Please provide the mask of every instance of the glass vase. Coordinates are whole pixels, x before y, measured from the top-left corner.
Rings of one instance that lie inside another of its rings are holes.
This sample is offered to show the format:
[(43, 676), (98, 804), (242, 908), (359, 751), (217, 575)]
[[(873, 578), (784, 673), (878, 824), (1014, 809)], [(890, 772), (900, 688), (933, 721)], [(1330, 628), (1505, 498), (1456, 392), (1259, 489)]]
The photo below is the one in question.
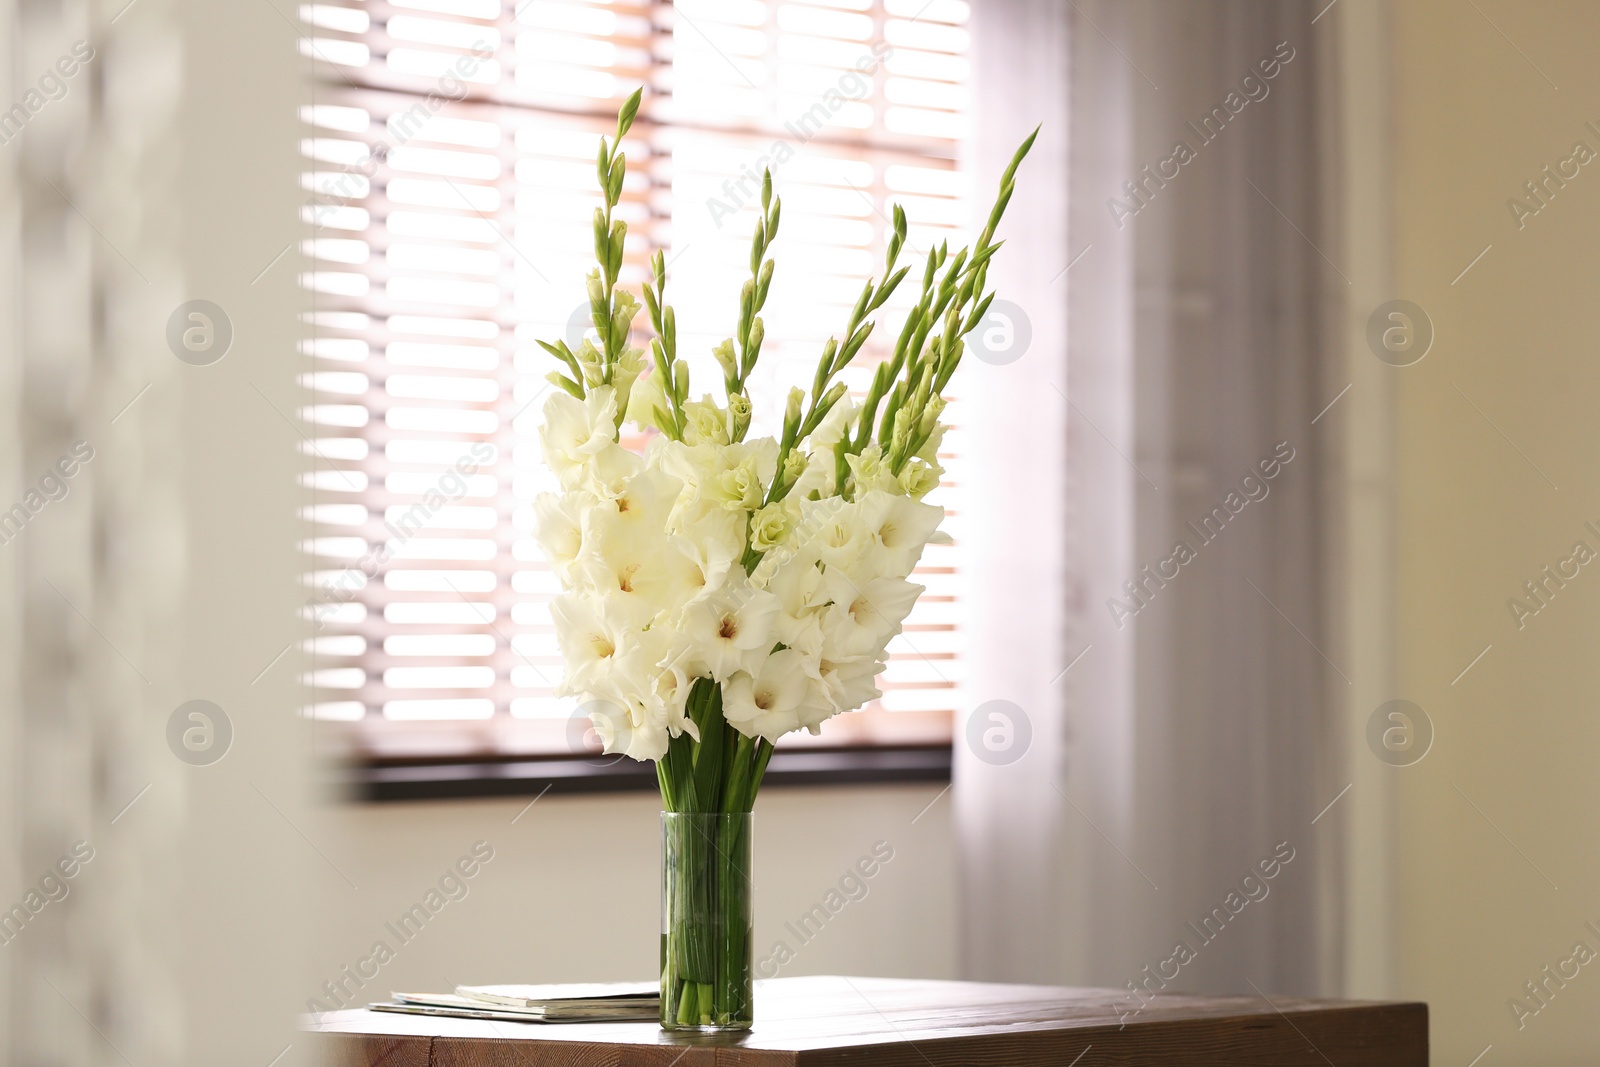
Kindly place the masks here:
[(748, 1030), (753, 1022), (751, 857), (753, 816), (749, 814), (662, 813), (661, 944), (661, 1028), (674, 1031), (715, 1032)]

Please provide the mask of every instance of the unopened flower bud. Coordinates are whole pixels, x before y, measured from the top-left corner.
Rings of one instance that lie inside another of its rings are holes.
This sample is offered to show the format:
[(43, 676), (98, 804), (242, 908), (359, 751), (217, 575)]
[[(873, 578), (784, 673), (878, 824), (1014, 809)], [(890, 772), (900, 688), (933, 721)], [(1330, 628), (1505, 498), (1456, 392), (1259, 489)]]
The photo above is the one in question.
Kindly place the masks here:
[(788, 536), (792, 527), (792, 517), (783, 503), (777, 502), (766, 506), (755, 512), (752, 518), (750, 530), (751, 544), (758, 552), (765, 552), (783, 542)]
[(736, 379), (738, 375), (737, 359), (732, 338), (724, 340), (714, 347), (712, 353), (724, 371), (725, 378)]
[(604, 376), (604, 356), (592, 343), (585, 339), (574, 354), (586, 383), (592, 386), (602, 384)]
[(749, 398), (742, 394), (735, 393), (728, 397), (728, 411), (730, 426), (729, 431), (730, 439), (736, 441), (741, 440), (750, 423), (752, 411), (752, 404)]

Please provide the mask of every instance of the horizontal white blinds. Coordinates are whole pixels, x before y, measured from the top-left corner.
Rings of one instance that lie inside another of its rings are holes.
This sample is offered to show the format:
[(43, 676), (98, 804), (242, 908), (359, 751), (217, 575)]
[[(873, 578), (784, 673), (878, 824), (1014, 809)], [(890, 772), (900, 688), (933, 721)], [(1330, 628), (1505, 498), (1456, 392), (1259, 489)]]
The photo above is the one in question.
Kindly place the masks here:
[[(955, 152), (966, 122), (965, 5), (951, 0), (843, 0), (831, 4), (704, 0), (670, 4), (487, 0), (377, 1), (302, 7), (303, 47), (319, 68), (317, 99), (303, 112), (311, 313), (307, 483), (316, 490), (306, 576), (319, 628), (313, 643), (314, 716), (347, 722), (354, 743), (382, 755), (443, 750), (567, 748), (572, 704), (552, 695), (561, 670), (547, 603), (558, 587), (530, 537), (532, 497), (549, 487), (538, 457), (536, 427), (549, 362), (532, 338), (579, 335), (588, 323), (582, 279), (589, 266), (595, 142), (634, 87), (647, 85), (647, 102), (626, 144), (630, 173), (619, 214), (629, 221), (631, 252), (623, 283), (637, 291), (649, 253), (664, 248), (684, 352), (701, 391), (721, 392), (708, 349), (732, 329), (762, 167), (772, 165), (784, 206), (757, 406), (775, 415), (788, 385), (808, 382), (825, 336), (843, 328), (863, 279), (880, 269), (890, 201), (906, 206), (915, 250), (960, 237), (967, 199)], [(915, 579), (928, 587), (882, 679), (882, 713), (835, 720), (835, 740), (947, 730), (964, 674), (958, 588), (961, 527), (960, 400), (950, 406), (946, 485), (934, 499), (950, 509), (955, 546), (931, 546)], [(882, 347), (868, 346), (852, 384), (861, 388)], [(911, 277), (884, 336), (914, 298)]]

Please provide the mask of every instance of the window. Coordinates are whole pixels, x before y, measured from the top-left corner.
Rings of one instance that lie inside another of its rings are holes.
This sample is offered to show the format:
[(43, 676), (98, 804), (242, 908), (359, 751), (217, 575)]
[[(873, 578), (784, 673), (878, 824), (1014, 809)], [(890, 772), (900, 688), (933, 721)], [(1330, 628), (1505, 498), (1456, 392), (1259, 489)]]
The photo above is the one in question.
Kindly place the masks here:
[[(530, 537), (531, 499), (547, 486), (535, 436), (549, 363), (534, 337), (578, 337), (586, 326), (594, 147), (628, 93), (644, 83), (647, 101), (625, 145), (630, 165), (623, 206), (631, 248), (623, 283), (637, 292), (652, 251), (665, 249), (681, 339), (700, 390), (721, 391), (709, 351), (733, 323), (763, 166), (771, 165), (785, 206), (758, 396), (775, 416), (788, 385), (808, 382), (823, 340), (843, 327), (863, 279), (881, 267), (891, 199), (906, 206), (914, 252), (964, 236), (966, 197), (957, 156), (966, 116), (965, 4), (954, 0), (596, 2), (578, 0), (374, 0), (302, 7), (303, 46), (318, 68), (315, 101), (303, 111), (310, 330), (308, 483), (315, 492), (308, 542), (314, 715), (356, 752), (373, 758), (580, 751), (584, 725), (553, 692), (561, 667), (547, 603), (558, 587)], [(962, 691), (959, 572), (962, 477), (959, 384), (949, 409), (948, 482), (939, 492), (956, 545), (930, 546), (914, 579), (928, 586), (880, 682), (881, 706), (830, 721), (820, 741), (837, 744), (947, 740)], [(858, 360), (852, 387), (862, 389), (898, 324), (895, 313)], [(901, 289), (900, 313), (914, 300), (914, 277)]]

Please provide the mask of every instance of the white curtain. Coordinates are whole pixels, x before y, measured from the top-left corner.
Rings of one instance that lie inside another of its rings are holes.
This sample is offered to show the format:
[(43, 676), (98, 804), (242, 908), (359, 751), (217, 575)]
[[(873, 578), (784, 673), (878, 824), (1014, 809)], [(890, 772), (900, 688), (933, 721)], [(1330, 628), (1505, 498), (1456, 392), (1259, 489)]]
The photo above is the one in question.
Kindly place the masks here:
[[(336, 892), (312, 869), (317, 828), (307, 808), (296, 648), (263, 670), (297, 636), (298, 432), (289, 422), (296, 405), (298, 31), (269, 5), (217, 5), (201, 0), (64, 0), (50, 4), (0, 2), (0, 85), (0, 315), (8, 339), (0, 373), (0, 899), (1, 1064), (135, 1064), (312, 1062), (293, 1034), (292, 1017), (314, 986), (295, 947), (305, 925), (305, 890)], [(180, 304), (200, 297), (224, 306), (235, 330), (232, 350), (210, 367), (180, 361), (168, 342), (168, 322)], [(199, 698), (223, 707), (233, 730), (224, 758), (207, 766), (183, 759), (168, 738), (174, 710)]]
[(1018, 131), (1043, 120), (1042, 148), (1025, 167), (1007, 226), (1000, 288), (1032, 321), (1032, 348), (980, 390), (979, 573), (973, 704), (1004, 697), (1026, 708), (1033, 736), (1027, 753), (1004, 765), (978, 743), (958, 744), (957, 801), (962, 853), (964, 968), (972, 978), (1161, 987), (1144, 968), (1175, 975), (1165, 989), (1316, 992), (1336, 969), (1336, 901), (1329, 899), (1340, 839), (1311, 821), (1343, 785), (1333, 742), (1346, 676), (1333, 658), (1333, 506), (1324, 487), (1338, 454), (1337, 419), (1313, 421), (1344, 383), (1327, 357), (1328, 309), (1346, 284), (1321, 249), (1324, 49), (1310, 4), (1220, 0), (1183, 4), (995, 0), (974, 7), (979, 168), (991, 182)]

